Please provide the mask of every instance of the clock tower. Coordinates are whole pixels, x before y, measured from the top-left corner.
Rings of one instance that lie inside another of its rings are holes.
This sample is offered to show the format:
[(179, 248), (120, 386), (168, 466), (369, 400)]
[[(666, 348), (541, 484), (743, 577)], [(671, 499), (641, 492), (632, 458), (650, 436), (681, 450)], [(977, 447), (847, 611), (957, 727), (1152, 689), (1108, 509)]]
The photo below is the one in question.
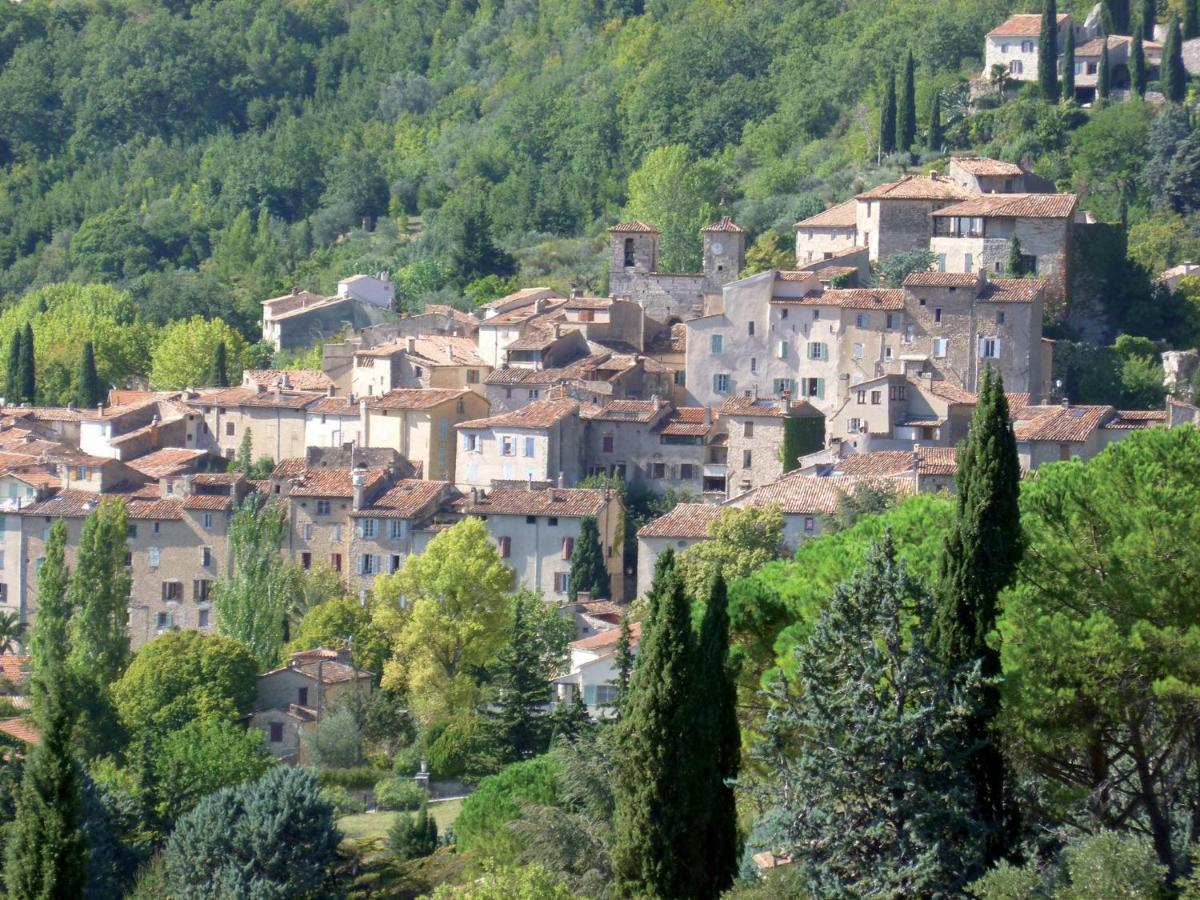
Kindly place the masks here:
[(745, 247), (746, 231), (726, 216), (702, 230), (703, 242), (703, 271), (705, 282), (706, 293), (718, 293), (723, 285), (738, 278), (740, 271), (745, 267)]

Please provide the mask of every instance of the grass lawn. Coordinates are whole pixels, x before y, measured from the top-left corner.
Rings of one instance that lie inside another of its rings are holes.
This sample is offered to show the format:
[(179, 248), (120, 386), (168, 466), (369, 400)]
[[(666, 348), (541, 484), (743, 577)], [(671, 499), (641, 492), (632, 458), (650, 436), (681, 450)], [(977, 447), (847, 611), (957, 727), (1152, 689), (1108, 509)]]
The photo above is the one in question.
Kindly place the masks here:
[[(351, 815), (337, 820), (346, 841), (356, 841), (364, 839), (376, 839), (385, 840), (398, 812), (377, 812)], [(436, 822), (440, 833), (453, 823), (461, 809), (462, 799), (431, 802), (428, 807)]]

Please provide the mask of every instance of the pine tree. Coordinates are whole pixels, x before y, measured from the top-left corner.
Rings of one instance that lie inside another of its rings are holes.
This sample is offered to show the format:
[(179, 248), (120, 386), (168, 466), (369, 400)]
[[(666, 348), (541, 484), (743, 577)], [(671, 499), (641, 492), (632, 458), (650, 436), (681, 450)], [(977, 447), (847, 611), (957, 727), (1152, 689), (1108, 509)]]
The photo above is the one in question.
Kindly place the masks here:
[(914, 59), (910, 49), (905, 58), (897, 106), (896, 129), (898, 150), (905, 152), (909, 151), (915, 142), (916, 132), (916, 109)]
[(1129, 66), (1131, 79), (1131, 89), (1139, 97), (1145, 97), (1147, 79), (1143, 41), (1139, 28), (1132, 37)]
[(741, 742), (737, 711), (737, 690), (729, 659), (730, 629), (726, 584), (719, 574), (713, 581), (700, 631), (694, 701), (698, 703), (697, 720), (701, 725), (697, 738), (710, 746), (697, 746), (696, 758), (702, 767), (696, 774), (706, 782), (697, 791), (705, 806), (703, 850), (710, 879), (709, 896), (717, 896), (731, 886), (737, 865), (738, 844), (736, 803), (730, 781), (737, 776), (740, 762)]
[(569, 595), (574, 600), (579, 592), (589, 592), (593, 598), (607, 598), (610, 594), (610, 584), (596, 518), (584, 515), (580, 523), (580, 530), (571, 555), (571, 567), (569, 581)]
[(1157, 14), (1156, 0), (1142, 0), (1139, 21), (1144, 40), (1149, 41), (1154, 41), (1155, 35), (1156, 12)]
[(1009, 245), (1009, 252), (1007, 266), (1007, 273), (1010, 278), (1019, 278), (1023, 276), (1024, 272), (1024, 264), (1021, 252), (1021, 245), (1018, 237), (1014, 234), (1010, 240)]
[(1110, 97), (1111, 89), (1111, 74), (1109, 68), (1109, 54), (1107, 37), (1104, 37), (1102, 43), (1097, 80), (1097, 98), (1101, 100), (1106, 100)]
[(941, 98), (940, 91), (935, 90), (931, 100), (927, 144), (927, 149), (933, 152), (940, 152), (944, 143), (944, 137), (941, 119)]
[(233, 471), (240, 472), (244, 474), (249, 473), (253, 466), (252, 453), (253, 446), (251, 429), (247, 427), (244, 431), (240, 442), (238, 451), (231, 467)]
[(1059, 87), (1057, 67), (1058, 62), (1057, 17), (1056, 0), (1046, 0), (1042, 18), (1038, 50), (1038, 81), (1045, 101), (1056, 102), (1059, 98)]
[(1182, 57), (1182, 43), (1179, 20), (1173, 17), (1169, 24), (1162, 54), (1162, 91), (1166, 100), (1179, 103), (1186, 98), (1187, 74)]
[(626, 712), (616, 727), (617, 752), (614, 775), (615, 833), (612, 857), (617, 895), (681, 898), (704, 896), (706, 862), (691, 818), (696, 809), (694, 772), (697, 765), (691, 742), (697, 732), (692, 697), (695, 651), (688, 600), (678, 575), (672, 570), (657, 596), (650, 616), (645, 623)]
[(1200, 36), (1200, 15), (1198, 15), (1197, 0), (1183, 0), (1182, 36), (1185, 40)]
[(1017, 825), (1003, 758), (993, 739), (992, 725), (999, 711), (999, 695), (995, 680), (1000, 674), (999, 652), (987, 641), (995, 627), (999, 594), (1011, 583), (1023, 551), (1018, 505), (1019, 463), (1001, 377), (989, 367), (985, 370), (968, 436), (958, 454), (956, 519), (942, 556), (938, 602), (930, 640), (947, 670), (957, 670), (978, 663), (984, 682), (976, 693), (976, 706), (964, 736), (964, 746), (977, 748), (970, 755), (967, 770), (975, 786), (976, 816), (990, 828), (984, 855), (989, 865), (1004, 857), (1013, 846)]
[(887, 80), (880, 121), (880, 151), (883, 156), (895, 152), (896, 148), (897, 130), (896, 126), (897, 111), (896, 81), (894, 72), (890, 72)]
[(544, 602), (529, 593), (516, 597), (510, 639), (498, 656), (497, 677), (499, 692), (495, 717), (505, 761), (510, 762), (528, 759), (546, 750), (549, 723), (542, 711), (551, 698), (551, 687), (544, 664), (543, 644), (534, 626), (532, 605)]
[(77, 380), (75, 395), (75, 404), (82, 409), (93, 408), (104, 401), (105, 397), (102, 385), (97, 372), (94, 353), (93, 343), (89, 341), (84, 343)]
[(227, 349), (225, 341), (218, 341), (206, 380), (208, 385), (212, 387), (228, 387), (227, 363)]
[(388, 835), (390, 848), (399, 861), (407, 861), (431, 855), (437, 849), (438, 837), (436, 822), (429, 814), (426, 803), (422, 803), (416, 814), (399, 813)]
[(1075, 101), (1075, 37), (1073, 28), (1068, 28), (1065, 40), (1062, 61), (1062, 98), (1069, 101)]
[(31, 324), (27, 322), (22, 332), (18, 376), (20, 388), (20, 401), (32, 404), (36, 402), (36, 368), (35, 359), (34, 336)]
[(40, 727), (46, 728), (49, 699), (54, 684), (63, 677), (67, 667), (68, 641), (71, 613), (69, 594), (69, 572), (65, 563), (66, 525), (64, 519), (58, 519), (51, 527), (44, 549), (42, 562), (37, 572), (36, 614), (30, 640), (31, 668), (31, 707), (34, 720)]
[(20, 366), (22, 339), (22, 329), (18, 328), (13, 331), (10, 339), (8, 360), (5, 385), (6, 403), (16, 405), (20, 403)]

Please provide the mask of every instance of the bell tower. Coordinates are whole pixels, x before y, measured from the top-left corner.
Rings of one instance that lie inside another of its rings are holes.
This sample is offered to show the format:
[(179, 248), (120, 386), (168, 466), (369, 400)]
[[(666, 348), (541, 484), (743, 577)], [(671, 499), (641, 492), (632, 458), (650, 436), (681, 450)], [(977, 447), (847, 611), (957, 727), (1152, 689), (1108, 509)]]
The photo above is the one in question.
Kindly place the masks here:
[(746, 231), (738, 225), (728, 216), (724, 216), (717, 222), (702, 230), (703, 244), (703, 271), (705, 280), (706, 292), (719, 291), (720, 287), (729, 282), (737, 279), (740, 272), (745, 267), (745, 249)]

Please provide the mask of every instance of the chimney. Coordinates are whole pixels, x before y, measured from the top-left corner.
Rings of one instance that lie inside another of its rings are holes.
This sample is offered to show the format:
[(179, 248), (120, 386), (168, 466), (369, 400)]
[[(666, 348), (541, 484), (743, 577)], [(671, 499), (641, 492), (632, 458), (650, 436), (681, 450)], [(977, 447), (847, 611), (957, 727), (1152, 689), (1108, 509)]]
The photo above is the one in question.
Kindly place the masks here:
[(662, 399), (657, 393), (653, 393), (651, 399), (651, 401), (656, 411), (661, 408), (662, 403)]
[(355, 395), (352, 391), (347, 393), (347, 401), (348, 405), (353, 405), (356, 399)]
[(532, 491), (533, 489), (533, 475), (531, 470), (527, 474), (527, 490)]
[(327, 387), (326, 392), (327, 397), (332, 398), (335, 396), (336, 386), (331, 382)]
[(300, 286), (296, 285), (293, 285), (291, 291), (292, 296), (298, 296), (301, 290)]
[(572, 285), (570, 289), (570, 299), (574, 300), (579, 299), (582, 295), (581, 291), (576, 285)]
[(704, 412), (703, 423), (706, 427), (710, 427), (712, 425), (712, 421), (711, 408), (704, 406)]
[(561, 470), (558, 474), (556, 483), (558, 488), (564, 488), (565, 476)]
[(473, 505), (478, 502), (479, 496), (478, 487), (471, 487), (471, 502)]
[(266, 392), (266, 386), (260, 382), (256, 382), (254, 386), (256, 394), (262, 394)]
[(283, 389), (288, 389), (291, 387), (289, 374), (285, 371), (281, 373), (279, 381), (280, 387)]
[(554, 337), (557, 341), (561, 336), (561, 323), (555, 322), (553, 330)]
[(353, 492), (353, 503), (352, 507), (354, 511), (359, 511), (364, 504), (365, 498), (365, 480), (364, 475), (360, 472), (354, 471), (351, 476)]
[(785, 389), (780, 392), (778, 403), (779, 408), (785, 415), (789, 412), (791, 399), (790, 390)]
[(1061, 403), (1062, 408), (1066, 409), (1070, 407), (1069, 399), (1065, 394), (1062, 398)]
[(416, 338), (412, 336), (408, 336), (405, 343), (406, 347), (406, 352), (410, 354), (415, 353), (415, 344)]
[(103, 416), (104, 406), (103, 402), (97, 404), (97, 415)]
[(69, 400), (66, 408), (70, 411), (75, 411), (75, 403), (73, 400)]

